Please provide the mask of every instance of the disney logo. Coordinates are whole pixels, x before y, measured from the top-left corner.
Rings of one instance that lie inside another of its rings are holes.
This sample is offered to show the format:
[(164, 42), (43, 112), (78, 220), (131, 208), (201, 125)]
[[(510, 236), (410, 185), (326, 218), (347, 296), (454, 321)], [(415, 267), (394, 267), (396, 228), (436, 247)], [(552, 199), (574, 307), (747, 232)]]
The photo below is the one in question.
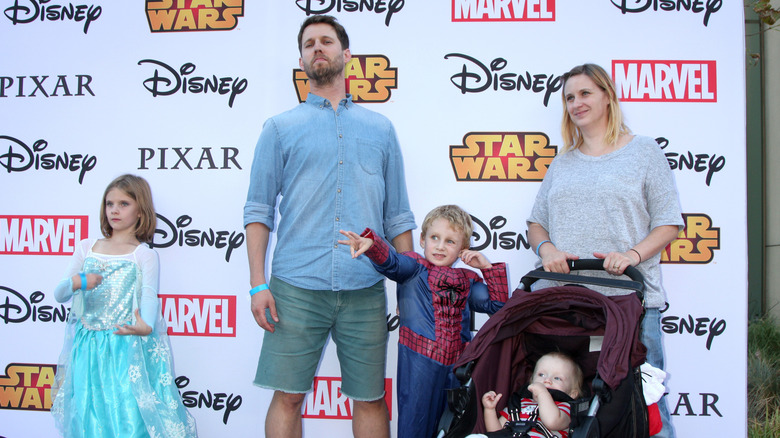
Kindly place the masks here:
[(544, 106), (548, 105), (551, 94), (559, 90), (562, 84), (561, 76), (542, 74), (533, 74), (528, 71), (524, 73), (515, 73), (511, 72), (499, 73), (507, 67), (508, 63), (505, 58), (496, 58), (490, 62), (489, 66), (470, 56), (458, 53), (451, 53), (444, 56), (444, 59), (455, 58), (460, 58), (465, 60), (462, 66), (461, 72), (452, 75), (450, 79), (451, 83), (460, 90), (462, 94), (483, 92), (491, 88), (495, 91), (501, 90), (506, 91), (519, 91), (524, 90), (536, 93), (544, 93)]
[(0, 318), (5, 324), (14, 323), (23, 323), (30, 319), (34, 322), (63, 322), (67, 320), (70, 309), (63, 304), (57, 307), (49, 305), (41, 305), (46, 295), (38, 290), (30, 294), (29, 298), (14, 290), (8, 287), (0, 286)]
[[(201, 230), (195, 229), (183, 230), (191, 225), (192, 221), (191, 217), (187, 215), (183, 215), (177, 218), (175, 224), (170, 221), (159, 213), (155, 216), (159, 219), (158, 226), (154, 234), (162, 239), (162, 244), (159, 239), (149, 246), (154, 247), (166, 248), (176, 244), (182, 246), (197, 247), (212, 246), (218, 249), (226, 248), (225, 259), (228, 263), (234, 249), (241, 247), (245, 238), (243, 233), (224, 231), (214, 231), (211, 227), (207, 230)], [(159, 224), (164, 224), (168, 229), (160, 229)]]
[(10, 136), (0, 135), (0, 143), (7, 140), (8, 144), (7, 152), (0, 154), (0, 166), (6, 169), (7, 173), (27, 171), (32, 168), (36, 170), (67, 170), (73, 172), (79, 172), (78, 184), (82, 184), (86, 173), (94, 168), (97, 162), (97, 157), (86, 154), (69, 154), (65, 152), (59, 155), (52, 153), (41, 153), (48, 147), (48, 142), (42, 139), (35, 141), (31, 148), (20, 140)]
[(685, 333), (692, 334), (698, 337), (706, 337), (705, 345), (707, 350), (710, 350), (714, 339), (724, 333), (727, 325), (726, 321), (722, 319), (706, 317), (694, 317), (690, 314), (686, 316), (666, 316), (661, 319), (661, 323), (663, 332), (669, 334), (683, 334)]
[(511, 231), (497, 232), (507, 224), (507, 219), (502, 216), (496, 216), (489, 220), (487, 225), (477, 217), (470, 215), (475, 226), (472, 235), (474, 239), (471, 249), (477, 251), (481, 251), (489, 247), (494, 249), (517, 250), (521, 248), (530, 249), (530, 244), (527, 238), (527, 229), (524, 236), (521, 232)]
[[(207, 389), (206, 393), (200, 393), (197, 391), (184, 391), (182, 394), (182, 402), (186, 408), (204, 408), (202, 407), (210, 408), (217, 412), (224, 409), (223, 420), (223, 424), (227, 424), (228, 420), (230, 414), (238, 409), (242, 404), (242, 396), (220, 392), (214, 393)], [(181, 390), (189, 385), (190, 379), (185, 376), (180, 376), (175, 379), (176, 387)]]
[(172, 67), (160, 61), (149, 59), (138, 61), (138, 65), (153, 64), (162, 68), (155, 68), (153, 76), (143, 82), (144, 88), (151, 93), (153, 97), (172, 95), (180, 91), (184, 94), (189, 93), (196, 94), (217, 93), (221, 95), (229, 94), (228, 106), (232, 107), (236, 97), (245, 91), (248, 85), (248, 80), (241, 78), (223, 77), (219, 78), (213, 74), (211, 78), (200, 76), (187, 77), (193, 74), (196, 68), (195, 64), (189, 62), (182, 65), (178, 71)]
[(306, 12), (307, 16), (314, 14), (324, 14), (329, 12), (335, 8), (337, 12), (363, 12), (364, 9), (379, 14), (386, 13), (385, 24), (388, 27), (393, 14), (401, 11), (404, 6), (406, 0), (313, 0), (296, 0), (296, 6), (300, 9)]
[(19, 0), (15, 0), (13, 5), (5, 9), (4, 14), (14, 25), (19, 24), (24, 24), (32, 22), (40, 17), (41, 21), (47, 20), (52, 21), (63, 21), (67, 19), (72, 20), (77, 22), (84, 21), (83, 33), (87, 34), (90, 24), (99, 18), (102, 12), (102, 7), (93, 5), (63, 5), (55, 4), (47, 5), (52, 0), (29, 0), (30, 6), (21, 6)]
[[(713, 175), (724, 168), (726, 161), (726, 157), (715, 154), (700, 153), (694, 155), (690, 150), (686, 154), (671, 152), (664, 152), (671, 170), (693, 170), (698, 173), (706, 172), (705, 182), (708, 187), (710, 185)], [(669, 140), (663, 137), (659, 137), (655, 140), (663, 150), (669, 145)]]
[(640, 13), (652, 8), (653, 12), (660, 9), (664, 11), (673, 11), (688, 10), (694, 13), (704, 13), (703, 23), (705, 27), (707, 26), (711, 15), (719, 10), (722, 6), (722, 0), (707, 0), (706, 3), (702, 0), (634, 0), (630, 2), (626, 0), (611, 0), (611, 4), (620, 9), (623, 14), (630, 13)]

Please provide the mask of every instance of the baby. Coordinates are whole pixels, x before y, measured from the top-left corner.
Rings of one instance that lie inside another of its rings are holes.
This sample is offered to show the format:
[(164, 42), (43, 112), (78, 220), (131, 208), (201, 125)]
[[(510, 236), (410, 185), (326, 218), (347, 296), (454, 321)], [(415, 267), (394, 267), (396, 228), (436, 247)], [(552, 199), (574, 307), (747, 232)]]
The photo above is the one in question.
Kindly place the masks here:
[(485, 393), (482, 400), (486, 431), (491, 432), (501, 430), (508, 421), (521, 421), (536, 422), (535, 426), (528, 432), (530, 437), (568, 437), (568, 429), (570, 422), (570, 405), (566, 402), (554, 400), (549, 390), (557, 390), (574, 399), (580, 395), (583, 378), (581, 369), (572, 359), (563, 353), (551, 352), (541, 357), (536, 364), (531, 381), (527, 388), (532, 398), (520, 395), (520, 406), (508, 406), (499, 416), (496, 412), (497, 401), (503, 396), (492, 391)]

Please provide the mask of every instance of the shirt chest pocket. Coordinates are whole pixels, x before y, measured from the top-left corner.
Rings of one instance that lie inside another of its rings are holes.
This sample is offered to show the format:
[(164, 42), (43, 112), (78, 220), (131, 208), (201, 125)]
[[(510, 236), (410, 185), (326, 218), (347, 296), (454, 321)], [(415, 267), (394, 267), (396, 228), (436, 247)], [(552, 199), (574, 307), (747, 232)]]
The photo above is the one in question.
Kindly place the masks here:
[(356, 152), (357, 160), (362, 170), (367, 174), (374, 175), (382, 172), (383, 166), (385, 160), (382, 147), (378, 143), (363, 139), (356, 139)]

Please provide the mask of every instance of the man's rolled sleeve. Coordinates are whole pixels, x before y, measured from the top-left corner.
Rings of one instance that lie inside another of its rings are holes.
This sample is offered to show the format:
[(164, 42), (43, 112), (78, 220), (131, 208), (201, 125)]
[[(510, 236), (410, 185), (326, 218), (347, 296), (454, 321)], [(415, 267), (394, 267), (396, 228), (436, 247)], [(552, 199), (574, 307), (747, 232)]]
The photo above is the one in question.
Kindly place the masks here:
[(389, 130), (390, 146), (385, 171), (384, 229), (385, 237), (390, 241), (402, 233), (416, 228), (413, 214), (410, 209), (404, 171), (403, 160), (396, 132), (391, 126)]
[(283, 160), (279, 146), (277, 126), (270, 118), (264, 125), (256, 146), (250, 176), (249, 187), (243, 217), (244, 227), (251, 223), (261, 223), (265, 225), (272, 231), (274, 230), (275, 207), (277, 197), (281, 190), (281, 181), (283, 170)]
[(271, 232), (274, 230), (274, 220), (275, 212), (274, 207), (266, 204), (261, 204), (256, 202), (248, 201), (247, 202), (244, 207), (244, 212), (243, 217), (244, 227), (251, 223), (261, 223), (267, 226)]
[(406, 212), (392, 218), (386, 219), (384, 225), (384, 231), (387, 239), (392, 242), (398, 235), (416, 228), (414, 217), (411, 211)]

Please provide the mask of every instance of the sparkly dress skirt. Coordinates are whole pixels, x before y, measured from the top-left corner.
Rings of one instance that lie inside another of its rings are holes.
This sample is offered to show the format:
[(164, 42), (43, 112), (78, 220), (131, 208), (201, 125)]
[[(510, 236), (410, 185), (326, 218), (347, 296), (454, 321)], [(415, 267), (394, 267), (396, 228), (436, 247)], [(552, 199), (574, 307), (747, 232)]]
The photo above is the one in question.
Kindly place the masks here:
[(174, 380), (172, 357), (164, 324), (159, 316), (153, 332), (149, 336), (114, 335), (115, 325), (134, 322), (133, 311), (139, 307), (140, 271), (137, 265), (129, 260), (103, 260), (88, 256), (84, 266), (84, 272), (100, 272), (104, 279), (95, 289), (77, 293), (74, 297), (66, 333), (66, 341), (59, 361), (53, 396), (52, 411), (59, 429), (65, 437), (112, 437), (120, 438), (197, 437), (194, 420), (183, 405)]

